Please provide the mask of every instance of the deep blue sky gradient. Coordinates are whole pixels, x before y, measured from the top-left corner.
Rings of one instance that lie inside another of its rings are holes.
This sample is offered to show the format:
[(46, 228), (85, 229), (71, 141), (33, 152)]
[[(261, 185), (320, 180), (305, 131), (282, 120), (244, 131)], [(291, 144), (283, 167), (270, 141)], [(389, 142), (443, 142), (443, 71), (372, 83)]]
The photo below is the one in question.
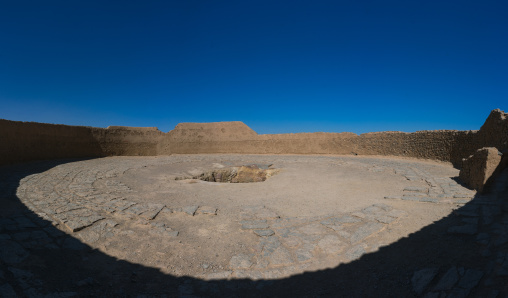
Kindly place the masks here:
[(197, 1), (19, 1), (0, 2), (0, 119), (105, 127), (109, 125), (156, 126), (166, 133), (180, 122), (242, 121), (259, 133), (315, 132), (364, 132), (394, 130), (407, 131), (442, 129), (479, 129), (492, 108), (508, 109), (508, 1)]

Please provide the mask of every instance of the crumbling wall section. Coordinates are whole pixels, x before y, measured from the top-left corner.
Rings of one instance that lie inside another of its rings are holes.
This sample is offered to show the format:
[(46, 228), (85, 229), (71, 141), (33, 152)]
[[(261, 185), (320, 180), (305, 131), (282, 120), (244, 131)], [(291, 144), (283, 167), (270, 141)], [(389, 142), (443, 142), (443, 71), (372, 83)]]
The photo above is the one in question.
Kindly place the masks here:
[(475, 150), (484, 147), (493, 147), (497, 148), (500, 152), (508, 154), (508, 113), (505, 113), (499, 109), (497, 109), (492, 111), (480, 129), (478, 133), (477, 148), (469, 154), (473, 154)]

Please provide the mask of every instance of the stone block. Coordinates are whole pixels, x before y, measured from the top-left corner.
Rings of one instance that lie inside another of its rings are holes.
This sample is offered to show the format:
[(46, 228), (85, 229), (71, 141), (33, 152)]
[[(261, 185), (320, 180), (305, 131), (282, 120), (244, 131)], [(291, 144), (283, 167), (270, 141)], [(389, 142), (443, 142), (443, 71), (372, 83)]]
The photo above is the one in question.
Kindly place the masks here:
[(501, 162), (502, 155), (495, 147), (485, 147), (480, 149), (479, 149), (472, 155), (462, 160), (462, 168), (460, 171), (459, 177), (467, 186), (480, 192), (483, 191), (486, 184), (493, 175)]

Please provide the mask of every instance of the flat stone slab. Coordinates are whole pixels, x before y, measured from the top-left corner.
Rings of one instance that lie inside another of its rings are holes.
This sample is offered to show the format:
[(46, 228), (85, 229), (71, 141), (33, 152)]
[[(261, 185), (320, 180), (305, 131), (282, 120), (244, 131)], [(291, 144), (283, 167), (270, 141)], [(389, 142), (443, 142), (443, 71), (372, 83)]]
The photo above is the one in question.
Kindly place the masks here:
[(380, 223), (371, 222), (363, 225), (355, 232), (352, 234), (350, 239), (351, 243), (355, 243), (360, 241), (370, 236), (375, 233), (379, 232), (380, 231), (384, 228), (384, 225)]
[(187, 206), (182, 208), (182, 210), (183, 212), (188, 214), (189, 215), (194, 216), (196, 212), (199, 207), (200, 206), (193, 205), (195, 206)]
[(406, 187), (405, 186), (404, 191), (413, 192), (429, 193), (428, 192), (429, 189), (426, 187), (421, 187), (413, 186), (409, 186), (411, 187)]
[(217, 208), (212, 207), (208, 206), (201, 206), (197, 209), (196, 213), (200, 214), (211, 215), (216, 215), (217, 213)]
[(246, 269), (250, 268), (253, 264), (251, 260), (252, 260), (252, 255), (243, 254), (239, 254), (232, 257), (229, 263), (230, 268), (233, 269)]
[(164, 204), (157, 204), (149, 203), (151, 204), (147, 204), (146, 209), (147, 207), (147, 211), (142, 212), (139, 216), (145, 219), (150, 220), (154, 219), (165, 206)]
[(267, 229), (269, 226), (267, 222), (267, 220), (245, 220), (240, 222), (242, 226), (242, 229), (257, 229), (255, 230)]
[(83, 209), (73, 210), (68, 212), (52, 215), (68, 229), (72, 232), (75, 232), (83, 229), (102, 219), (106, 218), (88, 209), (82, 208)]

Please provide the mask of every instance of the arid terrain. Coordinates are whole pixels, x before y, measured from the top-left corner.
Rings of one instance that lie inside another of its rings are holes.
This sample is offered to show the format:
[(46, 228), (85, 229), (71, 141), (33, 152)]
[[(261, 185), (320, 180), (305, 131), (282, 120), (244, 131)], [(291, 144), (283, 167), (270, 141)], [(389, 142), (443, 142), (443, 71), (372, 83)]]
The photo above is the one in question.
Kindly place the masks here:
[[(85, 160), (34, 163), (2, 167), (2, 192), (6, 197), (2, 202), (0, 238), (2, 244), (0, 272), (1, 290), (28, 296), (201, 296), (274, 295), (329, 296), (411, 296), (461, 293), (488, 294), (495, 290), (503, 276), (496, 273), (508, 264), (498, 262), (487, 272), (485, 261), (478, 258), (492, 240), (505, 246), (501, 236), (480, 233), (484, 223), (480, 216), (489, 214), (489, 228), (503, 207), (498, 194), (480, 196), (459, 184), (458, 170), (443, 162), (381, 157), (271, 155), (179, 155), (152, 157), (115, 157)], [(203, 173), (247, 165), (273, 170), (274, 174), (263, 182), (243, 183), (208, 182), (197, 179)], [(476, 286), (492, 273), (491, 285)], [(453, 282), (448, 280), (454, 269), (458, 278)], [(482, 257), (493, 258), (492, 253)]]

